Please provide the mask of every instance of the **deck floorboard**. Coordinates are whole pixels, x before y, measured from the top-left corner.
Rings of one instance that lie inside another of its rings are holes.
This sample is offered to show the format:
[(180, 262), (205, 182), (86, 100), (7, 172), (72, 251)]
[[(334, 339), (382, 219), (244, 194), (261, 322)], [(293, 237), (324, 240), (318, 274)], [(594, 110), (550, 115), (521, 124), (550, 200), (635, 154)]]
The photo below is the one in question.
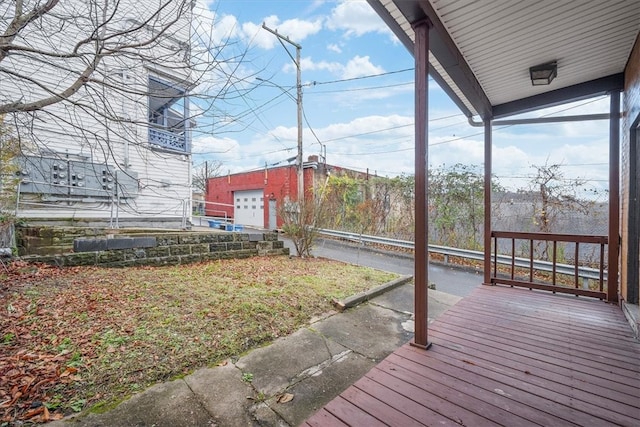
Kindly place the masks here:
[(385, 425), (390, 426), (446, 425), (487, 426), (527, 426), (542, 425), (565, 426), (585, 425), (594, 426), (640, 426), (640, 343), (636, 340), (619, 307), (597, 300), (501, 286), (481, 286), (429, 325), (430, 349), (426, 351), (406, 344), (398, 349), (326, 406), (308, 419), (304, 425), (351, 426)]

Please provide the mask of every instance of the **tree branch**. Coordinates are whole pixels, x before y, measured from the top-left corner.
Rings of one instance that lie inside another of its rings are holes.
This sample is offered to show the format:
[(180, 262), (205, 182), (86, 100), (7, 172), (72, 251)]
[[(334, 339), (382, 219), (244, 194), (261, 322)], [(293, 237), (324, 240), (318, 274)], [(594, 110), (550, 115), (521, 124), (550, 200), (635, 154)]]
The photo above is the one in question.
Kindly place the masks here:
[(17, 0), (16, 2), (14, 18), (0, 38), (0, 62), (6, 57), (7, 53), (15, 38), (25, 26), (53, 9), (59, 2), (59, 0), (48, 0), (44, 5), (34, 8), (30, 13), (23, 14), (23, 0)]

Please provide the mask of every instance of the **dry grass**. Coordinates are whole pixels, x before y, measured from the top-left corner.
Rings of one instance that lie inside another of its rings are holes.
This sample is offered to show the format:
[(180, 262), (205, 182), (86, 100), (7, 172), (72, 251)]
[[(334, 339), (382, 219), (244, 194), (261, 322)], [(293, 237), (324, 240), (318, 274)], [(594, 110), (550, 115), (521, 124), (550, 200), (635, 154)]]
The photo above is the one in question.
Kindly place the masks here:
[(199, 367), (214, 365), (226, 358), (235, 356), (296, 330), (309, 322), (312, 317), (331, 310), (331, 299), (349, 296), (398, 277), (393, 274), (327, 260), (278, 257), (219, 261), (178, 267), (110, 269), (92, 268), (59, 269), (51, 267), (16, 266), (9, 275), (0, 272), (4, 287), (0, 294), (1, 309), (0, 326), (0, 420), (53, 418), (97, 404), (113, 402), (156, 382), (184, 375)]

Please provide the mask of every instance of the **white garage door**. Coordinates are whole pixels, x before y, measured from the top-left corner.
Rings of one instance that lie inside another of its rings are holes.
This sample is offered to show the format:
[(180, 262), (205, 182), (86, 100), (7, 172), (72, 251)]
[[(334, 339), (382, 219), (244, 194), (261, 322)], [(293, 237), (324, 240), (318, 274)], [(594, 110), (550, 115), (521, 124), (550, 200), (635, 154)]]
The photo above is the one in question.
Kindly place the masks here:
[(257, 190), (234, 191), (234, 203), (235, 207), (234, 211), (235, 215), (235, 223), (238, 224), (250, 226), (264, 227), (264, 194), (262, 189)]

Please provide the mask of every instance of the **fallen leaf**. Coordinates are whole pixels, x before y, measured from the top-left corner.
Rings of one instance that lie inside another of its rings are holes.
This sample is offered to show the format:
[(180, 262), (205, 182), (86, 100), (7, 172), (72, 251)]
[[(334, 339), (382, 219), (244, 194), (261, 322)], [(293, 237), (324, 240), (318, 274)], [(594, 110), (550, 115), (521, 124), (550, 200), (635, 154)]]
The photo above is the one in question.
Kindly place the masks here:
[(277, 403), (279, 403), (283, 404), (291, 401), (294, 399), (294, 395), (290, 393), (284, 393), (277, 398)]
[(74, 368), (68, 368), (58, 376), (62, 377), (61, 378), (69, 376), (73, 373), (77, 372), (77, 370), (71, 370)]
[(462, 361), (465, 363), (472, 365), (475, 365), (475, 363), (471, 361), (463, 359)]
[(64, 416), (63, 414), (59, 412), (56, 412), (52, 414), (51, 413), (50, 418), (52, 420), (61, 420)]
[(41, 406), (37, 408), (26, 412), (24, 416), (24, 419), (29, 419), (41, 414), (44, 412), (45, 406)]
[(229, 361), (225, 360), (221, 362), (217, 365), (220, 366), (225, 366), (229, 363), (227, 362)]

